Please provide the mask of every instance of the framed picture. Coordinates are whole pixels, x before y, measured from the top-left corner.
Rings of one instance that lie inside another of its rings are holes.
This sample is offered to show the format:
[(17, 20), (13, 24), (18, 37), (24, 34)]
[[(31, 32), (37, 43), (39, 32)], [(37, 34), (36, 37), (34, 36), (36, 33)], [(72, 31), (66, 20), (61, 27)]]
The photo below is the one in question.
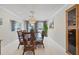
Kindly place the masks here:
[(50, 23), (49, 28), (54, 28), (54, 20)]
[(4, 24), (3, 23), (3, 21), (1, 17), (0, 19), (0, 25)]

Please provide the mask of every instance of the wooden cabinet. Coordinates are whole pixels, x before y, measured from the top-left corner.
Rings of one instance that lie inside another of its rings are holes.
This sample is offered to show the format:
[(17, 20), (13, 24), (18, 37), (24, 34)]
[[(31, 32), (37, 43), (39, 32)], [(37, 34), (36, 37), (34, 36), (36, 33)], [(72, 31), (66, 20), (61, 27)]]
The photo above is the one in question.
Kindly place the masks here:
[(79, 5), (77, 5), (79, 4), (75, 5), (70, 8), (66, 10), (66, 52), (69, 54), (75, 55), (79, 55)]
[(1, 39), (0, 41), (0, 56), (1, 54)]

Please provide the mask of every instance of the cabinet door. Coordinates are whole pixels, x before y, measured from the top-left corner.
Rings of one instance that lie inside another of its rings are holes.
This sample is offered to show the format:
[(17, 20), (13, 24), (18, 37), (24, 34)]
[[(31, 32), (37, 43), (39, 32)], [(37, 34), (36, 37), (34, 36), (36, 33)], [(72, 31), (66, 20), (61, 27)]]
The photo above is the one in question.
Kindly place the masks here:
[(70, 31), (69, 29), (68, 34), (68, 50), (71, 54), (75, 55), (76, 53), (76, 30), (75, 29)]
[(68, 11), (68, 16), (67, 14), (68, 18), (68, 30), (67, 28), (68, 32), (67, 34), (68, 36), (68, 52), (69, 52), (74, 55), (76, 54), (76, 33), (77, 35), (76, 30), (76, 24), (77, 26), (76, 21), (77, 23), (76, 18), (76, 8), (71, 9), (73, 10)]
[(1, 54), (1, 39), (0, 41), (0, 56)]

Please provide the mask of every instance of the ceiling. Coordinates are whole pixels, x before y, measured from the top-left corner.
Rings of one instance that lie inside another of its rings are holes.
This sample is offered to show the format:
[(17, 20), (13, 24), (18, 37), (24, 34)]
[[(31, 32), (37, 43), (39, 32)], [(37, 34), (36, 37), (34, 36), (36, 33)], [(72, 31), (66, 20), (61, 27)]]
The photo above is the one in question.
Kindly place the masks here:
[(30, 11), (34, 10), (33, 11), (35, 12), (34, 15), (37, 20), (45, 20), (50, 19), (50, 16), (51, 18), (53, 14), (62, 7), (65, 5), (63, 4), (4, 4), (0, 5), (2, 8), (5, 8), (14, 13), (20, 17), (25, 20), (26, 19), (27, 20), (31, 14)]

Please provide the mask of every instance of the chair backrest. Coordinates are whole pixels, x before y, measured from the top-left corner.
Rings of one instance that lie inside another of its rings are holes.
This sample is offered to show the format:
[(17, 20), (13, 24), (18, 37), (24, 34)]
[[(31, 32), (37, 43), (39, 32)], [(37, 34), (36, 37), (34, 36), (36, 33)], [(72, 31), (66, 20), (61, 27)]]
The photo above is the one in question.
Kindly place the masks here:
[(42, 40), (44, 40), (45, 32), (43, 30), (41, 34), (42, 36)]
[(36, 40), (38, 41), (42, 41), (43, 43), (44, 37), (44, 31), (40, 32), (37, 32), (36, 35)]
[(18, 31), (17, 30), (18, 38), (19, 38), (19, 42), (21, 42), (22, 39), (23, 41), (22, 30)]
[(23, 37), (24, 45), (28, 45), (28, 41), (29, 43), (29, 45), (34, 45), (34, 33), (30, 32), (23, 32)]

